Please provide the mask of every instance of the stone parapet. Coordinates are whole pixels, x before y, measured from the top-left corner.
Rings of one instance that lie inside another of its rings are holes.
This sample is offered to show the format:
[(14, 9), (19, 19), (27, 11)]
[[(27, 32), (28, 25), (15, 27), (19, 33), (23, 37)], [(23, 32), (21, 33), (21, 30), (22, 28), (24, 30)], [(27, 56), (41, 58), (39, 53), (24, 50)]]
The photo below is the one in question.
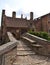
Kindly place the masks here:
[[(17, 46), (18, 42), (13, 36), (14, 35), (9, 35), (12, 33), (9, 33), (8, 38), (9, 36), (10, 42), (7, 43), (0, 46), (0, 65), (14, 65), (12, 64), (16, 61), (17, 51)], [(11, 38), (12, 37), (12, 40)]]
[(37, 51), (37, 53), (42, 55), (49, 56), (50, 56), (50, 41), (47, 40), (36, 36), (28, 33), (27, 33), (23, 36), (26, 37), (32, 40), (36, 41), (37, 44), (42, 45), (42, 48), (37, 49), (34, 47), (32, 47), (36, 49), (35, 52)]

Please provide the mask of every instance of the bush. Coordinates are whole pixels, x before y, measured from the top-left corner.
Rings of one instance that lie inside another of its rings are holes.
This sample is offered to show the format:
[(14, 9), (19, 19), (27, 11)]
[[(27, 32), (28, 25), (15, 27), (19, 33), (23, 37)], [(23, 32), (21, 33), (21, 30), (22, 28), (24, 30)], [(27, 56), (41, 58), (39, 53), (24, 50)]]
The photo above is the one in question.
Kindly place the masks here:
[(49, 42), (50, 41), (50, 37), (48, 37)]
[(40, 32), (40, 36), (45, 39), (48, 39), (48, 33), (44, 32)]
[(44, 32), (37, 32), (29, 31), (30, 34), (35, 35), (42, 38), (49, 40), (50, 40), (50, 36), (49, 38), (48, 33)]

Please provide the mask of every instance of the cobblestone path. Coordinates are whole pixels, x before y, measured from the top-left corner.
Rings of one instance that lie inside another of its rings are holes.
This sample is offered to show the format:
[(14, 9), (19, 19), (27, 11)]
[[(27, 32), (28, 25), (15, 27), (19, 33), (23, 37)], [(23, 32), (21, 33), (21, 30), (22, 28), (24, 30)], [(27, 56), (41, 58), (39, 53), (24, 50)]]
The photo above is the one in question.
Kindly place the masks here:
[(28, 47), (29, 45), (28, 46), (24, 43), (21, 41), (19, 41), (19, 44), (17, 46), (17, 59), (15, 63), (12, 65), (50, 65), (50, 59), (47, 57), (37, 55)]

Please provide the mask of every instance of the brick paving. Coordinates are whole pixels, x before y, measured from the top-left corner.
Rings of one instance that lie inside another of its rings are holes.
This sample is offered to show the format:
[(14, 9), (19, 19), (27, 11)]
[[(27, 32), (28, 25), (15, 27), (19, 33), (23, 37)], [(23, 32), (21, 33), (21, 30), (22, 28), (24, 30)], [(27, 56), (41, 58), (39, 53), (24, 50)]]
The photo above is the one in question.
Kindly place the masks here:
[(17, 60), (12, 64), (15, 65), (50, 65), (50, 58), (42, 56), (36, 55), (35, 52), (32, 51), (26, 44), (21, 41), (19, 41), (19, 44), (17, 46)]

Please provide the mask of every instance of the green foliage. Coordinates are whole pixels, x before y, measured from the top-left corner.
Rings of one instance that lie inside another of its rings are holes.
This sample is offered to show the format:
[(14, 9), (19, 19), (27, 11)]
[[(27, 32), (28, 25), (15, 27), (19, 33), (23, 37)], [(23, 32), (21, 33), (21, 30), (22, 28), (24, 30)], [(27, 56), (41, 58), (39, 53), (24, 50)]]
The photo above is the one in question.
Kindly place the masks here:
[(48, 37), (49, 42), (50, 41), (50, 37)]
[(50, 36), (49, 38), (48, 33), (44, 32), (34, 32), (31, 30), (28, 32), (33, 35), (35, 35), (42, 38), (49, 40), (50, 40)]
[(40, 37), (45, 38), (43, 39), (48, 39), (48, 33), (44, 32), (40, 32)]

